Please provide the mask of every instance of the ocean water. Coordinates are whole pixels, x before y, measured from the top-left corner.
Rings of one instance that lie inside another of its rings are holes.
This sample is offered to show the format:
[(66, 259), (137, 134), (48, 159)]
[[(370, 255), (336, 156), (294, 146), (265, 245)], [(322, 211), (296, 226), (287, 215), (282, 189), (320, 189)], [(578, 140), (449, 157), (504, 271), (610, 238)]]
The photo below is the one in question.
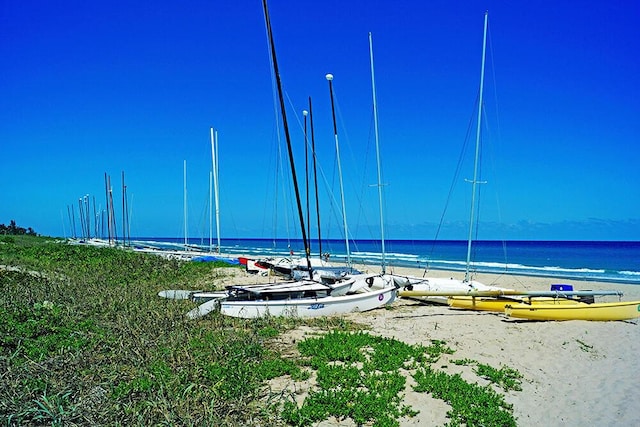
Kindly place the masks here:
[[(471, 267), (473, 271), (552, 277), (568, 279), (606, 281), (640, 285), (640, 242), (564, 241), (474, 241), (472, 245)], [(466, 266), (467, 241), (397, 240), (389, 240), (385, 242), (386, 265), (464, 271)], [(304, 245), (301, 239), (221, 239), (221, 253), (240, 254), (251, 256), (286, 256), (292, 253), (299, 256), (304, 255)], [(383, 262), (380, 240), (350, 240), (350, 255), (353, 262), (379, 265)], [(330, 260), (344, 261), (348, 258), (344, 240), (327, 240), (322, 242), (322, 253), (330, 253)], [(184, 248), (184, 240), (168, 238), (137, 238), (134, 243), (153, 245), (168, 248)], [(209, 246), (208, 239), (190, 239), (188, 245), (208, 250)], [(319, 256), (319, 246), (317, 241), (311, 241), (311, 255)]]

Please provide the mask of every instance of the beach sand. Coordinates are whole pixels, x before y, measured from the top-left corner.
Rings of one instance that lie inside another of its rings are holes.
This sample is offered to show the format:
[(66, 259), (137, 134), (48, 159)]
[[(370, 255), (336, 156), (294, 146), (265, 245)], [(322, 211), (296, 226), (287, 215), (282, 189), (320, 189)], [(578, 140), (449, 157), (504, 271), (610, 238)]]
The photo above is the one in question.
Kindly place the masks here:
[[(389, 309), (384, 308), (362, 313), (351, 313), (346, 318), (368, 326), (372, 334), (396, 339), (411, 344), (429, 345), (432, 340), (442, 340), (456, 352), (451, 355), (443, 355), (433, 368), (445, 366), (448, 373), (460, 373), (465, 380), (485, 385), (472, 371), (472, 367), (453, 365), (450, 360), (469, 359), (499, 368), (504, 366), (518, 370), (523, 376), (522, 391), (500, 391), (513, 406), (518, 426), (640, 426), (640, 402), (637, 388), (640, 377), (640, 324), (636, 321), (596, 322), (585, 321), (537, 322), (507, 318), (504, 314), (463, 310), (428, 304), (410, 298), (398, 298)], [(623, 301), (640, 300), (640, 286), (494, 274), (477, 274), (474, 278), (485, 284), (520, 290), (549, 290), (552, 283), (572, 284), (575, 290), (614, 290), (624, 292)], [(404, 401), (420, 412), (416, 417), (400, 419), (400, 426), (443, 425), (446, 421), (447, 404), (428, 395), (414, 392), (408, 384)], [(400, 268), (388, 268), (387, 272), (423, 277), (423, 270)], [(464, 273), (440, 271), (426, 272), (427, 277), (462, 277)], [(282, 338), (293, 343), (303, 338), (306, 332), (302, 329)], [(353, 425), (350, 421), (329, 420), (319, 424), (323, 426)], [(621, 300), (616, 295), (596, 299), (611, 302)], [(376, 273), (376, 268), (365, 268)]]

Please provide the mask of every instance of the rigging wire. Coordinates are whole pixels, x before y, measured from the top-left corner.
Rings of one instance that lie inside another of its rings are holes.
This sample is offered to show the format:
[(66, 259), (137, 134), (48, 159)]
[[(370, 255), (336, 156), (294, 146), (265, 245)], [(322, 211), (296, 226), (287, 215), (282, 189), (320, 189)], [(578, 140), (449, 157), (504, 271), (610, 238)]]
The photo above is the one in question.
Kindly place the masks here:
[(440, 219), (427, 261), (427, 265), (425, 267), (424, 274), (428, 271), (435, 249), (436, 242), (438, 239), (443, 226), (445, 217), (452, 199), (455, 188), (459, 180), (469, 144), (473, 130), (474, 118), (476, 114), (476, 107), (478, 103), (479, 95), (478, 91), (472, 110), (462, 147), (450, 186), (443, 210)]
[[(489, 28), (488, 34), (489, 54), (492, 66), (491, 67), (491, 74), (493, 82), (493, 95), (494, 99), (497, 140), (500, 145), (502, 140), (501, 135), (501, 124), (498, 105), (499, 107), (497, 88), (497, 81), (495, 73), (495, 69), (492, 39), (491, 38), (491, 32)], [(501, 192), (497, 174), (494, 174), (495, 190), (499, 224), (503, 222), (501, 205), (499, 196)], [(506, 272), (508, 269), (507, 242), (503, 237), (502, 241), (503, 253)], [(498, 170), (495, 164), (495, 156), (493, 156), (493, 151), (490, 151), (491, 159), (494, 172)], [(488, 122), (486, 122), (488, 128)]]

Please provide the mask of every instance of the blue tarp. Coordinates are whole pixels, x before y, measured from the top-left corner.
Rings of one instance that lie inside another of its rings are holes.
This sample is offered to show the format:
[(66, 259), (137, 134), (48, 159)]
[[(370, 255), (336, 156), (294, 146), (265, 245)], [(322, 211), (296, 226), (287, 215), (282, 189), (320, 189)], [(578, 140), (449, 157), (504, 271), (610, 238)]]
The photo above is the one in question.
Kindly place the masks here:
[(195, 257), (191, 259), (191, 261), (196, 262), (214, 262), (218, 261), (233, 265), (238, 265), (240, 264), (238, 259), (210, 256), (198, 256), (200, 257)]

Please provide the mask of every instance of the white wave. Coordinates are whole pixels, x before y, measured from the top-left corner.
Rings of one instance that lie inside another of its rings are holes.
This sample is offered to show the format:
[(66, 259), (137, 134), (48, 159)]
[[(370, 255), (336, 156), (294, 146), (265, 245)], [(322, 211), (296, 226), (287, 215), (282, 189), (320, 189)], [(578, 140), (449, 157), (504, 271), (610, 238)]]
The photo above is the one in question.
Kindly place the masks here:
[(618, 273), (622, 275), (636, 276), (640, 276), (640, 271), (619, 271)]

